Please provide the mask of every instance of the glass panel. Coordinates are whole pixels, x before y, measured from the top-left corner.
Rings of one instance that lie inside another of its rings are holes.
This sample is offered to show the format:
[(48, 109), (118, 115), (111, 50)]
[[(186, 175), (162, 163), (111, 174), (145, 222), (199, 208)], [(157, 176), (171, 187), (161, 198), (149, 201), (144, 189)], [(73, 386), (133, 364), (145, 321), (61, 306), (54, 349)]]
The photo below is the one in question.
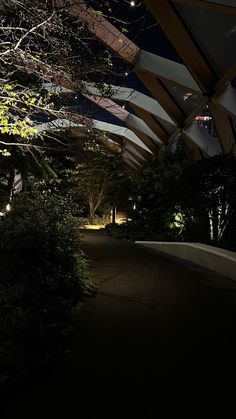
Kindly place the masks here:
[(228, 13), (221, 13), (188, 5), (175, 3), (175, 6), (178, 10), (186, 23), (189, 27), (194, 37), (199, 44), (216, 73), (220, 76), (235, 62), (236, 34), (236, 16)]
[(187, 115), (191, 114), (200, 102), (202, 98), (202, 95), (185, 88), (185, 87), (178, 85), (174, 84), (171, 82), (167, 81), (163, 81), (163, 83), (166, 88), (171, 95), (184, 112)]

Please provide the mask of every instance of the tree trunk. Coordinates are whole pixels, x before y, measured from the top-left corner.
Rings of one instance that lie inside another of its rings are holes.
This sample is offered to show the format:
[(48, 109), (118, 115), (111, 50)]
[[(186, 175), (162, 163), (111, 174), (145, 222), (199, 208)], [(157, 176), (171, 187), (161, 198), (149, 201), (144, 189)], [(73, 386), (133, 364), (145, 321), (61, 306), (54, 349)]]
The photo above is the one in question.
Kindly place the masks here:
[(89, 223), (92, 224), (94, 223), (94, 218), (95, 214), (93, 202), (91, 200), (89, 203)]
[(12, 169), (9, 171), (8, 186), (8, 191), (10, 200), (12, 200), (13, 196), (13, 187), (15, 175), (15, 171), (16, 170)]

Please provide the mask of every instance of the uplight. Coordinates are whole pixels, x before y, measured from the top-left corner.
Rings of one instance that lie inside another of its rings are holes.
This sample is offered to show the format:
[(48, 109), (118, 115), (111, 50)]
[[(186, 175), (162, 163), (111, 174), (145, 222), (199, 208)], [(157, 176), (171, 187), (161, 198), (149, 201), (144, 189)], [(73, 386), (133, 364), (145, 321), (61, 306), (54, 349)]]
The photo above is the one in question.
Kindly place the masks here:
[(8, 204), (6, 206), (6, 211), (9, 212), (11, 211), (11, 206), (12, 205)]

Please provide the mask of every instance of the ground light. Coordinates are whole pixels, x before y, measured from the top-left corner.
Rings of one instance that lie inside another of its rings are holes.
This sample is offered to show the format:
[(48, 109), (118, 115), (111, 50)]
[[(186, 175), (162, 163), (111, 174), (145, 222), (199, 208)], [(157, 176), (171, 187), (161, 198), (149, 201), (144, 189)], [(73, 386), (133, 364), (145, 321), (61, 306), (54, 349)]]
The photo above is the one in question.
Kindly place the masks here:
[(9, 212), (11, 211), (11, 205), (8, 203), (6, 206), (6, 211)]
[(105, 228), (105, 225), (103, 224), (99, 225), (95, 225), (87, 224), (89, 225), (85, 225), (84, 228), (87, 230), (99, 230)]

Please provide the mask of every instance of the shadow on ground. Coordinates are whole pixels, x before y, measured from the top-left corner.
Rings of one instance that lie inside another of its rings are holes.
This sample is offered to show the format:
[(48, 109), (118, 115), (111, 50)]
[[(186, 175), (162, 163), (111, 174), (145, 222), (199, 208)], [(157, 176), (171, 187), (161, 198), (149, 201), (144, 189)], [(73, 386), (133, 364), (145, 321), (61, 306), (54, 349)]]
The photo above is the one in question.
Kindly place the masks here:
[(82, 245), (91, 260), (91, 274), (98, 283), (98, 292), (96, 297), (85, 303), (77, 318), (77, 332), (73, 345), (73, 351), (65, 359), (58, 361), (54, 367), (34, 377), (13, 395), (6, 397), (5, 403), (6, 407), (5, 417), (10, 418), (89, 418), (95, 415), (105, 417), (128, 417), (161, 418), (183, 416), (192, 417), (211, 417), (220, 412), (225, 417), (235, 399), (235, 361), (236, 283), (211, 272), (155, 254), (130, 242), (116, 240), (99, 231), (82, 232)]

